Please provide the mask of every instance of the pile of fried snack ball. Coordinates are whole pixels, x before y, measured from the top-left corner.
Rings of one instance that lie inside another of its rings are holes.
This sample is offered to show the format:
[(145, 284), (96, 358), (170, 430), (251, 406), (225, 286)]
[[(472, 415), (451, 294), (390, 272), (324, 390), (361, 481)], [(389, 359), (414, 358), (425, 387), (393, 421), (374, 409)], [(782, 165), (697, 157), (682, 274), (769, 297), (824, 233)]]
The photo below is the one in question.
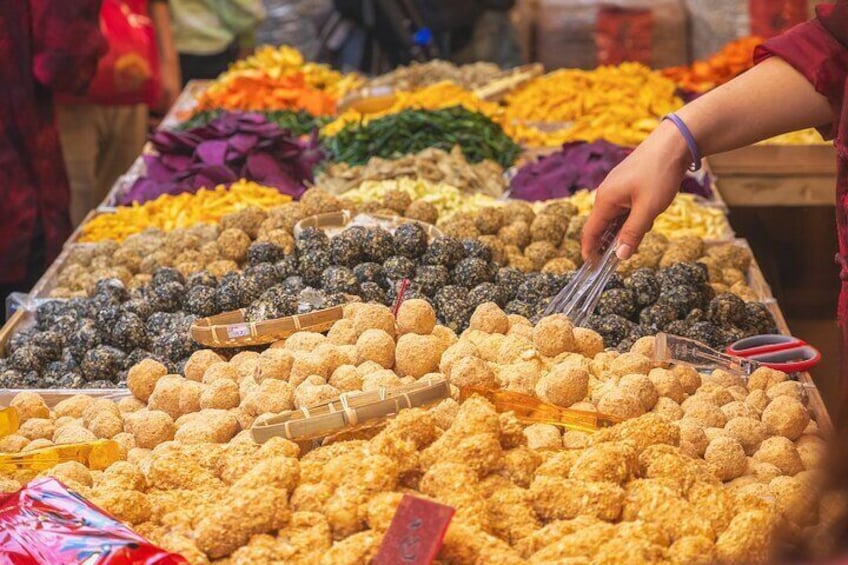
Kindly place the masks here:
[[(719, 369), (706, 377), (689, 368), (652, 366), (653, 337), (639, 339), (628, 353), (606, 350), (598, 332), (573, 326), (563, 315), (548, 316), (535, 325), (520, 315), (508, 315), (492, 302), (478, 306), (461, 336), (436, 323), (436, 314), (425, 299), (405, 300), (396, 317), (383, 305), (354, 303), (325, 335), (300, 331), (260, 352), (240, 352), (228, 360), (208, 349), (194, 352), (179, 375), (152, 359), (131, 367), (126, 382), (132, 395), (115, 402), (76, 394), (49, 408), (38, 394), (24, 391), (13, 398), (23, 423), (16, 434), (0, 438), (0, 452), (18, 452), (56, 444), (111, 438), (119, 443), (126, 458), (99, 472), (66, 462), (46, 471), (156, 543), (196, 564), (300, 563), (363, 564), (375, 555), (402, 495), (411, 494), (453, 506), (457, 509), (438, 557), (439, 563), (766, 563), (784, 544), (804, 544), (823, 551), (832, 541), (826, 533), (845, 507), (845, 499), (819, 492), (824, 441), (807, 408), (805, 388), (782, 373), (761, 367), (747, 381)], [(318, 405), (348, 392), (410, 383), (438, 376), (448, 378), (454, 396), (429, 407), (402, 410), (395, 418), (328, 438), (319, 447), (275, 437), (260, 446), (251, 439), (250, 426), (282, 411)], [(478, 395), (459, 404), (459, 387), (471, 385), (520, 392), (559, 406), (606, 413), (624, 421), (594, 433), (566, 431), (549, 424), (522, 425), (511, 412), (501, 413)], [(19, 471), (0, 476), (0, 492), (14, 491), (33, 476)]]

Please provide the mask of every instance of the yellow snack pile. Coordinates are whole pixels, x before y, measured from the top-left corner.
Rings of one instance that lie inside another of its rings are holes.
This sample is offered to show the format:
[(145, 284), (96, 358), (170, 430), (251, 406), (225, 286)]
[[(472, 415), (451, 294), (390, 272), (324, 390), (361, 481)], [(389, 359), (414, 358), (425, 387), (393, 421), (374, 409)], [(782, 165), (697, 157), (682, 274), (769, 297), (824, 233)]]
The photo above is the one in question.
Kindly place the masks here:
[[(719, 208), (704, 205), (698, 202), (695, 195), (682, 193), (676, 196), (670, 207), (655, 220), (652, 230), (668, 237), (693, 236), (708, 240), (725, 239), (731, 232), (724, 212)], [(581, 215), (589, 214), (594, 204), (596, 191), (583, 190), (578, 192), (568, 200), (577, 207)]]
[(462, 106), (468, 110), (482, 113), (491, 118), (495, 118), (503, 111), (497, 104), (485, 101), (476, 96), (473, 92), (451, 82), (443, 81), (438, 83), (412, 91), (403, 91), (395, 93), (394, 100), (390, 107), (376, 112), (364, 113), (352, 108), (345, 111), (337, 118), (322, 129), (323, 136), (332, 136), (336, 134), (348, 124), (352, 122), (361, 122), (363, 125), (369, 121), (387, 115), (397, 113), (405, 109), (415, 109), (436, 110), (456, 106)]
[(823, 139), (820, 133), (814, 127), (801, 130), (782, 134), (760, 142), (761, 145), (828, 145), (832, 142)]
[(660, 117), (681, 107), (684, 103), (676, 95), (674, 82), (638, 63), (626, 63), (616, 66), (603, 66), (591, 71), (576, 69), (562, 69), (537, 78), (506, 98), (507, 107), (503, 117), (504, 130), (518, 142), (531, 146), (550, 146), (576, 140), (591, 141), (602, 139), (622, 145), (631, 146), (638, 144), (657, 126)]
[(212, 189), (199, 189), (196, 194), (184, 193), (176, 195), (164, 195), (143, 204), (117, 208), (116, 213), (99, 215), (83, 226), (79, 242), (95, 242), (110, 239), (120, 243), (127, 237), (150, 228), (158, 228), (165, 231), (188, 227), (200, 223), (215, 223), (224, 215), (252, 206), (269, 208), (290, 202), (292, 198), (273, 189), (243, 179), (229, 186), (220, 185)]
[(381, 181), (366, 181), (360, 184), (358, 188), (343, 193), (341, 197), (358, 204), (371, 201), (381, 201), (388, 191), (398, 190), (406, 193), (414, 200), (422, 200), (432, 204), (438, 210), (440, 217), (455, 212), (472, 212), (495, 203), (495, 199), (481, 194), (468, 195), (455, 186), (443, 183), (435, 183), (421, 179), (401, 178)]

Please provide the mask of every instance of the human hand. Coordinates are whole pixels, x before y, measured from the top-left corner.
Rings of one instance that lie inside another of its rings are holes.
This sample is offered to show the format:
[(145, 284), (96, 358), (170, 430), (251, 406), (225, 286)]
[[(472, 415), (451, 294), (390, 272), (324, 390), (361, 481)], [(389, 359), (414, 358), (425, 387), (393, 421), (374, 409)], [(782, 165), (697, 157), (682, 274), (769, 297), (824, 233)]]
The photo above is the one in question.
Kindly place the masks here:
[(622, 217), (626, 217), (618, 237), (619, 241), (618, 258), (624, 260), (629, 258), (637, 248), (643, 237), (652, 227), (654, 219), (670, 205), (678, 191), (691, 159), (688, 147), (680, 132), (670, 122), (664, 122), (622, 162), (613, 169), (597, 189), (594, 206), (583, 229), (582, 238), (582, 253), (585, 259), (598, 249), (602, 235), (608, 226)]

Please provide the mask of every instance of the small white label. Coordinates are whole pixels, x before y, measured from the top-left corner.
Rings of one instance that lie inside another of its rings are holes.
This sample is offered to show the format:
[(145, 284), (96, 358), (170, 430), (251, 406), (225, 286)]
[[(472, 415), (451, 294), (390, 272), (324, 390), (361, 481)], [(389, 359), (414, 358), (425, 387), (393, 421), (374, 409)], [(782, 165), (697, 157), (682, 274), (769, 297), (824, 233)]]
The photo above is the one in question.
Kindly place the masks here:
[(241, 324), (243, 325), (232, 326), (227, 328), (227, 333), (229, 338), (238, 338), (248, 336), (250, 333), (249, 326)]

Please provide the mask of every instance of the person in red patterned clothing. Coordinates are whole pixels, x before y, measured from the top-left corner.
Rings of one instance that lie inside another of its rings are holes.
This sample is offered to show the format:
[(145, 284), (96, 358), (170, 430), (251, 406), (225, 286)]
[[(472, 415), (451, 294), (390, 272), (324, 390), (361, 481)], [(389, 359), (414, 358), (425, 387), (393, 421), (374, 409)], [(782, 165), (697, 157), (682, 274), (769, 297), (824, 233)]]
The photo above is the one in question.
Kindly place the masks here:
[(8, 293), (29, 288), (48, 264), (57, 256), (70, 232), (69, 203), (69, 187), (54, 119), (53, 92), (83, 92), (95, 71), (98, 59), (107, 48), (99, 29), (100, 0), (16, 0), (0, 4), (0, 157), (0, 300), (4, 300)]

